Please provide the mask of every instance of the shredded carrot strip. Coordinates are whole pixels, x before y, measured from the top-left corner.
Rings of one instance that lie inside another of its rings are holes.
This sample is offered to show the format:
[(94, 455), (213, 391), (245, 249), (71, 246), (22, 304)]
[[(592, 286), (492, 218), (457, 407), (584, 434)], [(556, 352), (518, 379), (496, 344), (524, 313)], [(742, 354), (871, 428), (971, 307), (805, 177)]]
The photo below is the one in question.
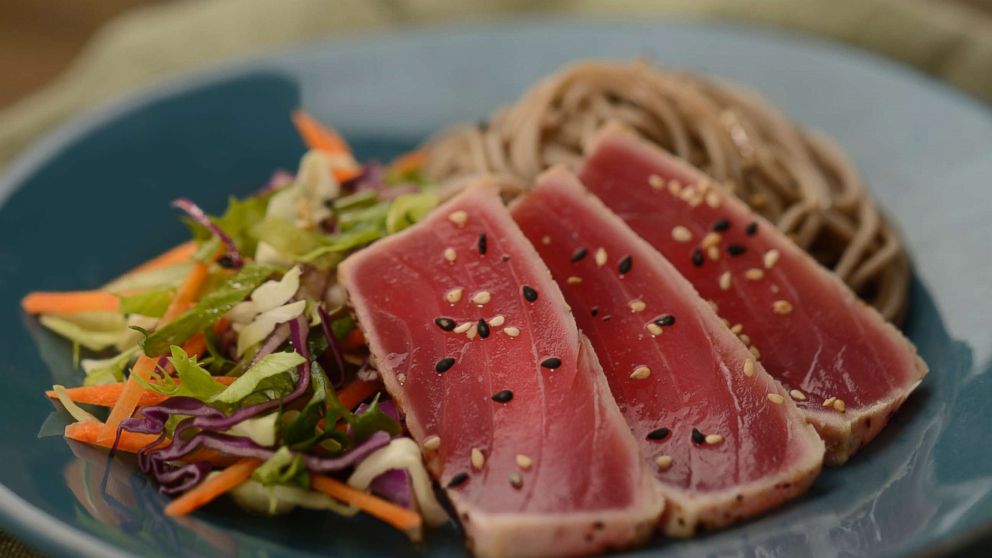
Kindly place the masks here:
[(152, 270), (188, 261), (195, 253), (197, 249), (197, 245), (195, 241), (188, 241), (170, 249), (163, 253), (141, 264), (127, 272), (125, 275), (139, 272)]
[(359, 328), (355, 327), (344, 338), (341, 343), (341, 348), (344, 350), (353, 350), (365, 345), (365, 338), (362, 332)]
[[(75, 387), (66, 389), (67, 394), (71, 400), (77, 403), (106, 407), (113, 407), (124, 391), (126, 385), (125, 381), (100, 385)], [(138, 407), (159, 404), (170, 396), (146, 389), (144, 389), (139, 400)], [(215, 376), (215, 380), (225, 385), (230, 385), (237, 377)], [(58, 398), (53, 390), (48, 390), (45, 395), (54, 400)], [(182, 383), (178, 379), (176, 383)]]
[(422, 149), (412, 151), (408, 152), (396, 158), (389, 166), (389, 172), (401, 174), (419, 169), (424, 165), (427, 155), (426, 151)]
[(376, 380), (367, 382), (363, 381), (355, 381), (341, 389), (337, 394), (337, 396), (342, 405), (350, 410), (352, 410), (383, 387), (381, 381)]
[(375, 517), (386, 522), (405, 533), (414, 541), (420, 541), (422, 537), (422, 519), (420, 515), (412, 511), (328, 477), (311, 474), (310, 479), (312, 488), (336, 499), (355, 506)]
[[(106, 442), (99, 439), (104, 423), (90, 421), (73, 423), (66, 426), (64, 434), (66, 438), (81, 442), (109, 448), (113, 446), (114, 438)], [(122, 431), (117, 450), (134, 453), (156, 441), (159, 436), (148, 434)]]
[(115, 311), (119, 309), (120, 301), (119, 297), (113, 294), (101, 291), (73, 291), (71, 292), (33, 292), (24, 297), (21, 302), (22, 309), (29, 314), (52, 313), (71, 313), (101, 311)]
[[(345, 140), (334, 130), (322, 124), (304, 111), (297, 109), (291, 115), (292, 120), (301, 138), (308, 148), (322, 151), (332, 155), (344, 155), (352, 158), (352, 151)], [(361, 174), (361, 169), (356, 163), (345, 167), (337, 167), (332, 170), (336, 180), (343, 182), (354, 178)]]
[(216, 475), (205, 480), (188, 492), (170, 503), (165, 509), (165, 514), (174, 517), (185, 516), (246, 481), (262, 462), (253, 458), (242, 458)]
[[(137, 407), (145, 388), (133, 377), (137, 375), (147, 381), (157, 365), (157, 358), (141, 355), (135, 364), (121, 396), (113, 407), (100, 435), (100, 441), (113, 440), (118, 426), (121, 421), (131, 416)], [(197, 262), (193, 267), (167, 309), (160, 323), (167, 323), (173, 320), (185, 311), (194, 301), (207, 276), (208, 268), (201, 262)]]

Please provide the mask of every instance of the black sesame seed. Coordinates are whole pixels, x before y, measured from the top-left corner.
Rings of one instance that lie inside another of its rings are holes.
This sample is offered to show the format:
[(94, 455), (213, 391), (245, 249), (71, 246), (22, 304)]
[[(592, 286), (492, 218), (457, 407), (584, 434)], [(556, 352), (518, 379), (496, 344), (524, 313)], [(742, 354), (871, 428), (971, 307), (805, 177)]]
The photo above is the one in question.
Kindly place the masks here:
[(665, 427), (661, 427), (652, 431), (647, 434), (646, 439), (649, 440), (663, 440), (667, 438), (670, 434), (670, 429)]
[(693, 250), (691, 257), (692, 264), (697, 267), (701, 267), (704, 263), (704, 258), (702, 250), (698, 248)]
[(580, 247), (573, 253), (570, 259), (570, 263), (575, 263), (581, 260), (586, 256), (588, 252), (585, 247)]
[(455, 363), (455, 359), (451, 357), (446, 357), (439, 360), (436, 364), (435, 368), (436, 372), (441, 373), (448, 371)]
[(727, 249), (727, 252), (732, 256), (738, 256), (744, 254), (746, 251), (746, 247), (742, 245), (738, 244), (730, 244)]
[(549, 357), (541, 362), (541, 366), (545, 368), (551, 369), (555, 369), (561, 366), (561, 359), (554, 357)]
[(676, 320), (674, 316), (670, 314), (665, 314), (657, 317), (654, 321), (655, 324), (659, 326), (665, 327), (674, 325)]
[(510, 260), (510, 256), (505, 254), (501, 256), (501, 261), (506, 262)]
[(630, 272), (632, 267), (632, 256), (628, 255), (623, 257), (620, 261), (618, 265), (618, 270), (620, 274), (626, 274)]
[(534, 302), (538, 299), (538, 295), (537, 291), (528, 285), (524, 285), (522, 288), (522, 292), (525, 299), (530, 302)]
[(465, 483), (469, 478), (469, 474), (466, 472), (459, 472), (453, 476), (447, 484), (447, 488), (453, 488), (461, 485)]
[(492, 400), (499, 403), (507, 403), (512, 400), (513, 394), (511, 390), (501, 390), (492, 396)]
[(593, 306), (591, 309), (591, 314), (594, 318), (595, 317), (598, 315), (599, 311), (599, 307), (597, 306)]
[(712, 230), (716, 232), (724, 232), (730, 228), (730, 224), (729, 220), (725, 219), (720, 219), (712, 226)]
[(490, 333), (490, 328), (488, 324), (483, 318), (478, 321), (477, 328), (478, 334), (481, 338), (485, 338), (489, 337)]
[(233, 259), (229, 254), (224, 254), (216, 260), (219, 265), (224, 268), (229, 269), (236, 267)]
[(757, 222), (750, 222), (746, 227), (745, 231), (748, 236), (752, 236), (756, 234), (758, 226)]
[(704, 434), (702, 434), (697, 428), (693, 428), (691, 436), (693, 442), (699, 444), (705, 443), (706, 438)]
[(450, 332), (455, 329), (456, 323), (453, 319), (446, 317), (439, 317), (435, 318), (434, 322), (441, 330)]
[(487, 250), (487, 237), (485, 233), (481, 233), (478, 239), (478, 250), (481, 255), (486, 254)]

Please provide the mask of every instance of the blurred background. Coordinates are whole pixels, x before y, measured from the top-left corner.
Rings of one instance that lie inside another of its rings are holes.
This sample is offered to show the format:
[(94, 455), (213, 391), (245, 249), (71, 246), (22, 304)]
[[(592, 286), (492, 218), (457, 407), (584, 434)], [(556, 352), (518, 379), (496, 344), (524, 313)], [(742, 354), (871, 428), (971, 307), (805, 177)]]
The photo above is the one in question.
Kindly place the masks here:
[(223, 61), (305, 42), (392, 29), (455, 24), (459, 22), (565, 17), (577, 19), (704, 19), (784, 28), (856, 45), (913, 66), (986, 101), (992, 101), (992, 0), (551, 0), (536, 2), (521, 0), (0, 0), (0, 139), (0, 168), (47, 129), (88, 108), (140, 87), (148, 87), (187, 72)]
[[(0, 0), (0, 169), (45, 132), (85, 110), (140, 88), (152, 87), (184, 73), (239, 58), (321, 39), (429, 26), (434, 29), (463, 22), (504, 21), (539, 18), (671, 20), (707, 20), (776, 27), (809, 34), (861, 47), (914, 67), (986, 102), (992, 102), (992, 0), (551, 0), (540, 2), (515, 0)], [(37, 555), (0, 532), (0, 558)]]

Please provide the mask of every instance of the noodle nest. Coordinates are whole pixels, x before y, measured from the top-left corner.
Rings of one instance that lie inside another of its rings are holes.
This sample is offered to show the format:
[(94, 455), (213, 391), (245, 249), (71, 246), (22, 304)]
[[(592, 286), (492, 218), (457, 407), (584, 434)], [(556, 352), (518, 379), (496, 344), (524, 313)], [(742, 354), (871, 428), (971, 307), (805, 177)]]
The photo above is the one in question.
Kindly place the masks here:
[(588, 142), (603, 125), (616, 120), (703, 170), (780, 229), (891, 321), (900, 321), (905, 311), (910, 274), (908, 259), (898, 233), (879, 210), (846, 154), (828, 136), (802, 129), (754, 92), (689, 73), (664, 71), (644, 62), (589, 62), (572, 65), (542, 80), (514, 104), (498, 111), (485, 123), (451, 127), (426, 144), (425, 176), (444, 185), (449, 195), (480, 174), (496, 175), (509, 197), (524, 191), (542, 171), (558, 163), (576, 167)]

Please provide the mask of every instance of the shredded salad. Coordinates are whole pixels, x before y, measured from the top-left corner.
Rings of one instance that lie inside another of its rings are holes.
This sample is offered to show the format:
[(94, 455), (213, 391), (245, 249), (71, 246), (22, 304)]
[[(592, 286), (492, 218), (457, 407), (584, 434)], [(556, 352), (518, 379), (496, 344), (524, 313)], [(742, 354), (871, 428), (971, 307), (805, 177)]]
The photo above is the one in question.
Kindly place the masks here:
[(438, 203), (432, 187), (421, 178), (417, 153), (405, 155), (386, 169), (374, 163), (360, 165), (342, 137), (300, 110), (291, 117), (308, 148), (295, 175), (278, 171), (264, 188), (246, 199), (231, 198), (225, 213), (212, 217), (186, 197), (174, 201), (193, 237), (95, 291), (29, 293), (22, 301), (23, 309), (74, 346), (75, 363), (84, 373), (81, 387), (54, 386), (47, 394), (73, 418), (63, 434), (70, 440), (134, 454), (142, 471), (154, 479), (162, 493), (175, 497), (165, 510), (171, 516), (184, 516), (224, 494), (253, 511), (277, 515), (297, 507), (326, 510), (346, 516), (367, 512), (419, 541), (425, 525), (441, 525), (448, 517), (436, 498), (417, 444), (405, 434), (400, 411), (385, 393), (359, 328), (345, 307), (345, 293), (336, 283), (335, 267), (348, 253), (419, 221)]

